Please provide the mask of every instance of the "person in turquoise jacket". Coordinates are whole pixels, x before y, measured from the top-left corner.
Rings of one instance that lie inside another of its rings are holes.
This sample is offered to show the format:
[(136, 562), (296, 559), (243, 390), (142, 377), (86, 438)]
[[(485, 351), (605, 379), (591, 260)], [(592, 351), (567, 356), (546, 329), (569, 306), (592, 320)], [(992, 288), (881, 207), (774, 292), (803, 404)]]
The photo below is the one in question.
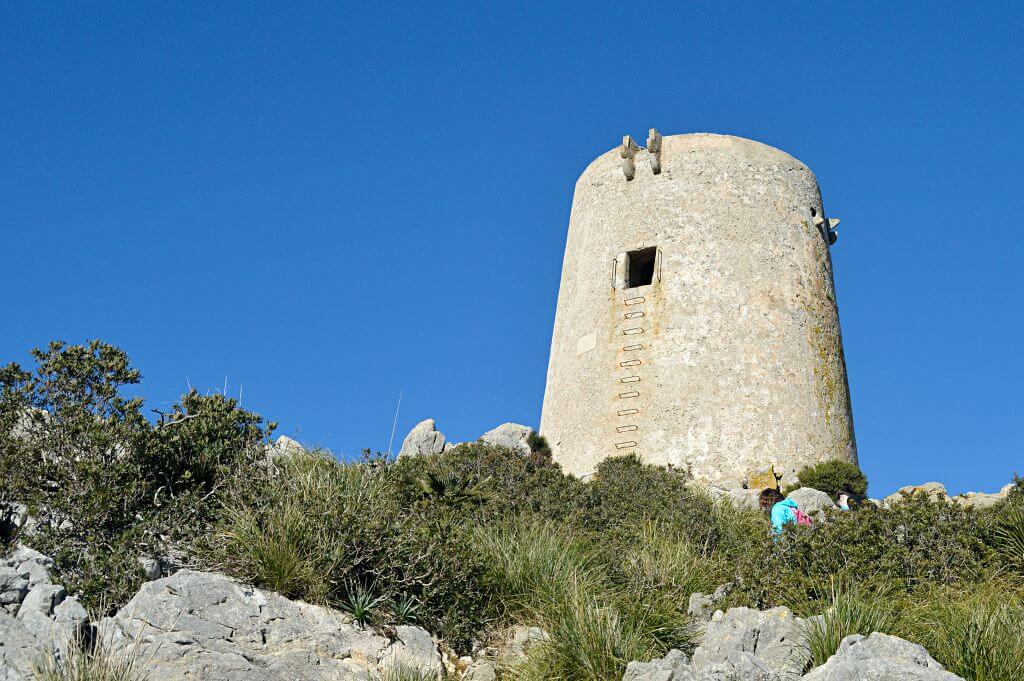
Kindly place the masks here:
[(777, 535), (781, 534), (785, 524), (797, 524), (797, 504), (792, 500), (786, 499), (778, 489), (769, 488), (762, 491), (759, 496), (759, 504), (761, 509), (769, 514), (773, 533)]

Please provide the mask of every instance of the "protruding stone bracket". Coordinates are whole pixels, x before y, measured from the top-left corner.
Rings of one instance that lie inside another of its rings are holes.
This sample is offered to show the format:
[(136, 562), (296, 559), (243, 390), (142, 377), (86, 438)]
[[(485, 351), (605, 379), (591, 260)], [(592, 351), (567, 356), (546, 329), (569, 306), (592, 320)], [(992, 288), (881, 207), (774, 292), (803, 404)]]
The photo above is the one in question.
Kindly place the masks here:
[(819, 230), (829, 245), (835, 244), (838, 238), (838, 230), (835, 228), (840, 224), (840, 219), (836, 218), (825, 218), (819, 214), (813, 206), (810, 210), (812, 224)]
[(622, 159), (622, 171), (627, 181), (633, 180), (635, 176), (635, 155), (640, 148), (630, 135), (625, 135), (620, 146), (620, 155)]
[(648, 158), (654, 175), (660, 174), (661, 170), (662, 135), (654, 128), (650, 128), (647, 143)]

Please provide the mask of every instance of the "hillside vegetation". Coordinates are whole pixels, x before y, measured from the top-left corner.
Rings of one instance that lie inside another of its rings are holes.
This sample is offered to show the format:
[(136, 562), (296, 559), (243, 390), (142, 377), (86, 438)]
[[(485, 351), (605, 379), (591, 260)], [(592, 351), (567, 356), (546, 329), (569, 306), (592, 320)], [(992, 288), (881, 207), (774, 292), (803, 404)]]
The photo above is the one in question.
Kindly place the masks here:
[(343, 608), (368, 625), (417, 622), (462, 652), (514, 622), (541, 625), (551, 636), (521, 664), (518, 679), (620, 679), (627, 661), (659, 657), (672, 648), (690, 649), (694, 626), (687, 611), (690, 594), (730, 584), (728, 596), (715, 607), (786, 605), (802, 616), (826, 613), (807, 633), (814, 660), (828, 658), (844, 635), (881, 630), (921, 643), (951, 671), (972, 680), (1020, 679), (1024, 671), (1024, 485), (1019, 481), (1006, 499), (990, 509), (974, 509), (915, 495), (884, 509), (869, 504), (772, 540), (764, 516), (713, 499), (679, 471), (648, 466), (630, 457), (607, 459), (588, 483), (562, 473), (540, 437), (533, 437), (530, 456), (476, 442), (437, 455), (392, 461), (367, 453), (361, 461), (340, 462), (324, 451), (268, 457), (266, 444), (274, 426), (224, 395), (185, 394), (169, 412), (147, 419), (141, 400), (124, 398), (124, 388), (141, 380), (123, 351), (97, 341), (81, 346), (56, 343), (35, 353), (31, 371), (12, 364), (0, 370), (0, 497), (4, 543), (24, 543), (54, 558), (60, 581), (92, 607), (113, 610), (133, 594), (143, 579), (139, 556), (170, 556), (180, 564), (222, 571), (287, 596)]

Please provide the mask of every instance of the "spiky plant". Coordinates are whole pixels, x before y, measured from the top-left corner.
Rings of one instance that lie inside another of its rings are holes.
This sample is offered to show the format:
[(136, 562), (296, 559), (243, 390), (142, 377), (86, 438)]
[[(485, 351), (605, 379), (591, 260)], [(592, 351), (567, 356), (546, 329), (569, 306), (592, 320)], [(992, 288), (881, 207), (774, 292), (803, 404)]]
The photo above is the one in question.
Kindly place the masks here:
[(346, 592), (344, 600), (340, 604), (342, 609), (353, 617), (360, 626), (364, 627), (375, 618), (377, 608), (386, 601), (385, 597), (374, 595), (372, 588), (358, 583), (349, 582), (346, 586)]

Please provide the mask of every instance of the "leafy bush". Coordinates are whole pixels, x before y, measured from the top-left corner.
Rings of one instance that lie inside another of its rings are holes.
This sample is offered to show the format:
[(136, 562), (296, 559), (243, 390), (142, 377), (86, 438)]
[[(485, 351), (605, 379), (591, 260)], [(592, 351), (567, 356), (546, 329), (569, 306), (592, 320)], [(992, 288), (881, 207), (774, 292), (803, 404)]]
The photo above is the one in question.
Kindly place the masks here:
[(866, 477), (857, 465), (847, 461), (835, 459), (826, 461), (805, 467), (798, 472), (797, 476), (799, 483), (786, 491), (802, 487), (810, 487), (828, 493), (834, 500), (840, 492), (847, 490), (857, 497), (862, 499), (867, 497), (868, 482)]
[(808, 614), (820, 611), (821, 604), (829, 601), (831, 595), (821, 588), (835, 578), (850, 583), (858, 582), (872, 589), (894, 589), (908, 594), (924, 584), (982, 580), (994, 551), (981, 540), (986, 531), (984, 518), (973, 509), (916, 496), (899, 505), (886, 509), (867, 508), (853, 513), (834, 513), (828, 523), (819, 523), (813, 528), (787, 527), (783, 540), (762, 539), (758, 550), (740, 560), (739, 571), (740, 588), (734, 595), (758, 606), (788, 605)]
[(13, 363), (0, 370), (0, 470), (0, 503), (26, 505), (34, 523), (19, 540), (54, 558), (58, 579), (89, 607), (103, 603), (112, 608), (121, 604), (135, 591), (142, 577), (137, 561), (140, 554), (158, 555), (205, 535), (216, 517), (220, 494), (228, 477), (249, 478), (262, 453), (262, 442), (273, 427), (264, 428), (261, 417), (240, 409), (235, 401), (220, 395), (203, 396), (190, 392), (156, 426), (141, 415), (142, 399), (124, 397), (124, 390), (142, 379), (124, 351), (96, 340), (81, 346), (56, 342), (31, 352), (36, 367), (30, 372)]

